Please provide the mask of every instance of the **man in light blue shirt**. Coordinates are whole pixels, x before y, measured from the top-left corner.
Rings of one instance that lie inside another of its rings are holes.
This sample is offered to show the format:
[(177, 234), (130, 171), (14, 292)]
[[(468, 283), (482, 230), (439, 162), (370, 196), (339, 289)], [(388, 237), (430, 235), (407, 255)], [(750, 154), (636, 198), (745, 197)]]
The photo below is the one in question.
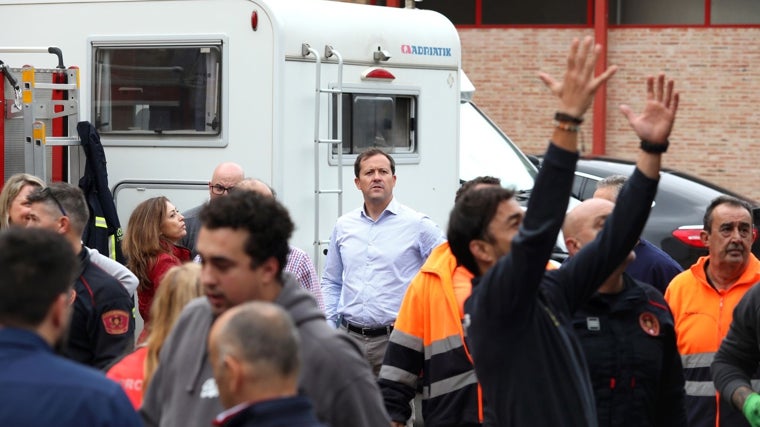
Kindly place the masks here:
[(377, 377), (393, 325), (407, 287), (433, 249), (445, 240), (443, 233), (430, 218), (403, 205), (394, 199), (393, 191), (396, 181), (394, 159), (382, 150), (370, 149), (360, 154), (354, 163), (355, 185), (363, 194), (364, 206), (346, 214), (338, 219), (331, 236), (321, 284), (327, 319), (348, 333), (362, 348)]

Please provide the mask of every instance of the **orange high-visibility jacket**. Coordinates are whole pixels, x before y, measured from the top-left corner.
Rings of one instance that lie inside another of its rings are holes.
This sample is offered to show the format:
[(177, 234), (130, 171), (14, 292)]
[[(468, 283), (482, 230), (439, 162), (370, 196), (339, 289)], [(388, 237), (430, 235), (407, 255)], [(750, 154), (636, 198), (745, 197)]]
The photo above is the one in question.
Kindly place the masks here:
[[(386, 352), (384, 362), (379, 375), (379, 382), (387, 409), (393, 421), (404, 422), (411, 416), (409, 401), (414, 397), (419, 379), (422, 385), (423, 415), (426, 425), (468, 425), (482, 423), (482, 400), (471, 358), (466, 346), (462, 321), (452, 279), (457, 269), (456, 261), (446, 241), (434, 249), (420, 271), (410, 284), (403, 299)], [(460, 266), (456, 280), (467, 282), (462, 284), (471, 286), (472, 273)]]
[(687, 413), (690, 427), (731, 425), (731, 419), (744, 420), (741, 412), (734, 410), (726, 401), (722, 402), (715, 389), (710, 372), (710, 367), (716, 353), (732, 322), (734, 309), (746, 292), (760, 280), (760, 262), (754, 255), (750, 255), (749, 265), (736, 283), (726, 290), (718, 290), (709, 284), (704, 270), (709, 257), (702, 257), (689, 269), (676, 276), (668, 286), (665, 295), (674, 317), (678, 349), (681, 356), (684, 370)]

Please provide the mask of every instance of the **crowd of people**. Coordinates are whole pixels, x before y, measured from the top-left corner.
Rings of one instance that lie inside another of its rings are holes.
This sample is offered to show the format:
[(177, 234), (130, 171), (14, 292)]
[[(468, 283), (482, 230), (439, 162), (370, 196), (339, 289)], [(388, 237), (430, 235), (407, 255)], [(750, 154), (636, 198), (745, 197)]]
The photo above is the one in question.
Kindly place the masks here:
[[(601, 180), (594, 197), (567, 211), (584, 116), (598, 91), (617, 71), (615, 65), (596, 72), (599, 47), (588, 37), (570, 44), (564, 76), (538, 75), (558, 101), (549, 143), (526, 210), (497, 178), (482, 176), (461, 185), (445, 232), (427, 216), (395, 198), (396, 164), (391, 153), (368, 148), (354, 162), (355, 183), (364, 203), (339, 218), (331, 234), (321, 281), (308, 254), (288, 243), (295, 226), (270, 185), (246, 175), (238, 163), (223, 162), (212, 172), (207, 202), (181, 213), (165, 196), (140, 202), (130, 217), (122, 244), (127, 266), (83, 245), (82, 236), (91, 213), (81, 190), (72, 184), (46, 182), (25, 173), (7, 179), (0, 195), (0, 365), (0, 426), (119, 426), (410, 427), (419, 411), (426, 426), (760, 426), (760, 286), (760, 262), (750, 251), (756, 235), (751, 206), (742, 200), (722, 195), (706, 207), (701, 238), (710, 253), (685, 271), (658, 247), (640, 238), (656, 193), (662, 157), (667, 152), (681, 97), (665, 74), (645, 78), (645, 102), (640, 112), (621, 106), (640, 148), (633, 174)], [(560, 230), (570, 256), (557, 268), (550, 259)], [(145, 324), (136, 338), (135, 307)]]

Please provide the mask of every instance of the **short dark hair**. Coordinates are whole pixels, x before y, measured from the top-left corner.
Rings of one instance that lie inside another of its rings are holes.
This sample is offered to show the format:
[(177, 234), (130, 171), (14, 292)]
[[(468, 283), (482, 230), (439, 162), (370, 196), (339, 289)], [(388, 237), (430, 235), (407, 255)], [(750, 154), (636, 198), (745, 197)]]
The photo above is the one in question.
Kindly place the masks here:
[(458, 265), (462, 265), (475, 275), (480, 276), (479, 268), (470, 250), (469, 245), (472, 240), (488, 238), (488, 228), (496, 213), (501, 202), (514, 198), (514, 190), (494, 186), (468, 191), (456, 202), (449, 219), (447, 236), (451, 250), (457, 260)]
[(79, 264), (73, 249), (65, 237), (47, 229), (37, 228), (20, 228), (14, 227), (0, 233), (0, 324), (7, 326), (30, 328), (38, 327), (46, 316), (52, 304), (61, 294), (69, 291), (73, 286)]
[(204, 206), (199, 215), (199, 219), (203, 227), (213, 230), (223, 228), (248, 231), (249, 235), (244, 247), (246, 254), (252, 258), (251, 268), (254, 268), (273, 256), (279, 263), (280, 274), (286, 263), (289, 247), (288, 241), (294, 229), (293, 223), (286, 208), (273, 198), (250, 191), (234, 191), (227, 196), (214, 199)]
[(51, 183), (48, 187), (38, 189), (28, 195), (27, 199), (29, 203), (44, 203), (53, 209), (59, 210), (58, 203), (65, 212), (71, 224), (73, 229), (81, 235), (85, 228), (90, 216), (89, 209), (82, 190), (78, 187), (68, 183), (61, 182)]
[(501, 186), (501, 182), (500, 178), (495, 177), (491, 176), (479, 176), (463, 183), (457, 191), (455, 197), (455, 203), (466, 193), (478, 185), (488, 185)]
[(392, 156), (383, 150), (378, 148), (370, 148), (360, 153), (357, 157), (354, 163), (354, 169), (355, 177), (359, 177), (361, 169), (361, 162), (368, 158), (372, 157), (376, 155), (383, 155), (389, 160), (392, 174), (395, 175), (395, 161)]
[(713, 199), (706, 209), (703, 219), (703, 229), (708, 232), (711, 232), (711, 229), (713, 217), (713, 212), (716, 207), (723, 204), (727, 204), (731, 206), (745, 208), (748, 212), (751, 219), (751, 225), (753, 222), (752, 206), (747, 201), (728, 195), (722, 195)]

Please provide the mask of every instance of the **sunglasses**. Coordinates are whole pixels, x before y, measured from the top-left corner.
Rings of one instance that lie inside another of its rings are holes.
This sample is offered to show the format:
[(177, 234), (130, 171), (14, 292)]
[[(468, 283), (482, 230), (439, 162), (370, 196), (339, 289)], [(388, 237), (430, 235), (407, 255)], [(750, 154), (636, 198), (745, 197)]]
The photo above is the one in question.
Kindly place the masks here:
[(39, 193), (42, 195), (47, 199), (48, 197), (52, 199), (55, 203), (59, 209), (63, 217), (64, 216), (68, 216), (66, 211), (62, 205), (53, 192), (52, 192), (50, 187), (46, 187)]

